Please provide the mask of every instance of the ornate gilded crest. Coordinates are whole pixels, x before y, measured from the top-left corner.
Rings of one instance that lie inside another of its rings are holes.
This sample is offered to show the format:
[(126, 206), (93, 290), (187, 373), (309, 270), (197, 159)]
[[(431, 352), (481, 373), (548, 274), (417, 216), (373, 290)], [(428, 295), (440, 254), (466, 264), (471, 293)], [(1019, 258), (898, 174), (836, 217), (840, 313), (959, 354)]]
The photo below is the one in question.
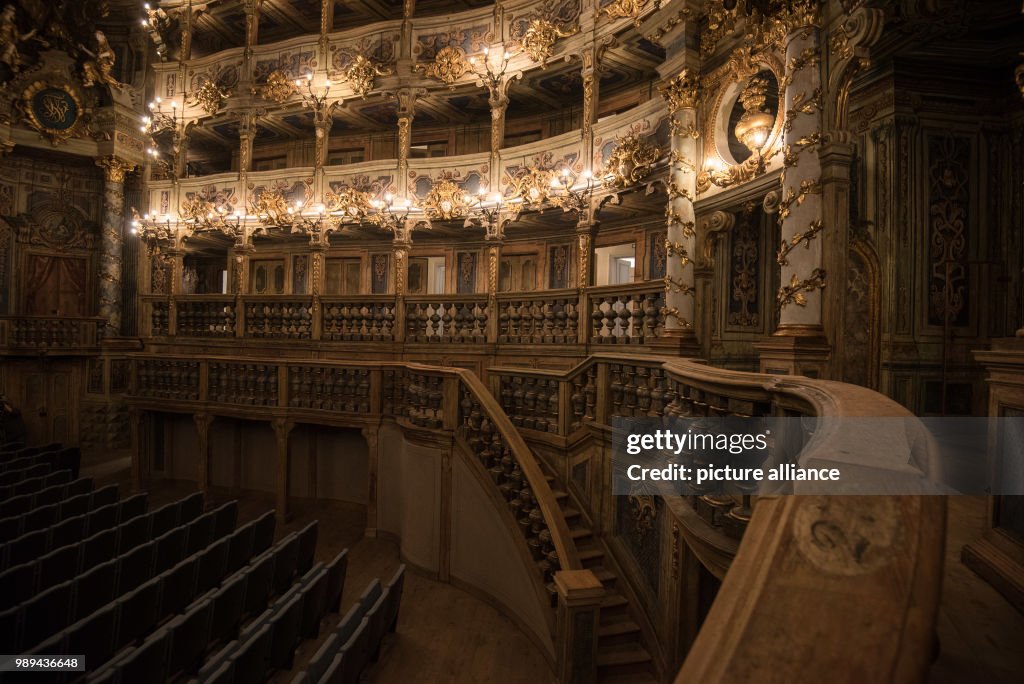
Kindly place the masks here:
[[(600, 13), (612, 19), (628, 18), (633, 19), (635, 24), (639, 24), (639, 16), (642, 10), (646, 6), (648, 0), (612, 0), (612, 2), (600, 8)], [(660, 0), (655, 0), (655, 8), (660, 7)]]
[(635, 134), (629, 134), (622, 138), (619, 138), (605, 165), (605, 175), (613, 187), (622, 188), (628, 187), (644, 179), (651, 171), (654, 165), (661, 156), (660, 149)]
[(701, 94), (700, 82), (696, 74), (691, 73), (689, 69), (683, 69), (679, 74), (668, 81), (659, 89), (669, 107), (669, 111), (674, 113), (683, 108), (696, 108)]
[(211, 79), (206, 79), (202, 84), (193, 94), (193, 103), (201, 107), (207, 114), (214, 114), (220, 109), (224, 102), (230, 94), (230, 90), (219, 86)]
[(326, 210), (331, 214), (339, 213), (338, 222), (357, 222), (363, 219), (370, 213), (372, 206), (370, 193), (350, 187), (346, 187), (337, 192), (329, 190), (325, 193), (325, 202)]
[(343, 72), (342, 80), (348, 84), (356, 95), (364, 98), (373, 89), (376, 77), (390, 74), (391, 70), (371, 59), (361, 54), (356, 54)]
[(259, 93), (262, 98), (268, 100), (281, 104), (290, 99), (297, 91), (296, 87), (284, 72), (280, 70), (275, 70), (268, 75), (264, 85), (259, 89)]
[(75, 88), (67, 84), (51, 84), (38, 80), (25, 90), (21, 98), (21, 106), (28, 123), (42, 135), (50, 139), (51, 143), (55, 146), (76, 135), (82, 126), (85, 112), (79, 94)]
[(469, 70), (465, 51), (459, 46), (447, 46), (440, 49), (435, 56), (434, 61), (424, 65), (418, 65), (417, 69), (422, 70), (427, 77), (435, 78), (451, 86)]
[(448, 178), (432, 184), (431, 190), (419, 204), (431, 219), (444, 221), (463, 218), (467, 215), (468, 203), (465, 191), (457, 184)]
[(514, 194), (523, 199), (523, 204), (535, 207), (541, 205), (552, 196), (552, 190), (557, 181), (557, 172), (553, 169), (542, 169), (536, 167), (512, 179), (511, 183)]

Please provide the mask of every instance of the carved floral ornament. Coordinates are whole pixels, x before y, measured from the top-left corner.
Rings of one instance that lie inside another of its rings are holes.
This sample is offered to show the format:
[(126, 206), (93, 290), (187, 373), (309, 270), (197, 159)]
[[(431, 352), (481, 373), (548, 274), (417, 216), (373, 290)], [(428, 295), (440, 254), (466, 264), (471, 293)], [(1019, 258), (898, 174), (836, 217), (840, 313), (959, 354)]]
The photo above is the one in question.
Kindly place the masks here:
[(297, 91), (293, 81), (281, 70), (275, 70), (268, 75), (264, 85), (259, 89), (259, 93), (262, 98), (280, 104), (284, 103), (292, 97)]
[[(600, 8), (600, 14), (614, 20), (615, 19), (628, 18), (633, 20), (635, 25), (639, 28), (639, 17), (649, 0), (614, 0)], [(659, 9), (661, 5), (661, 0), (653, 0), (653, 6), (655, 10)]]
[(202, 84), (193, 94), (193, 102), (202, 108), (206, 113), (211, 115), (216, 113), (222, 106), (230, 94), (230, 90), (219, 86), (211, 79), (205, 79)]
[(617, 143), (605, 163), (605, 177), (611, 186), (618, 188), (624, 188), (636, 184), (648, 176), (651, 172), (655, 163), (661, 158), (661, 151), (655, 146), (635, 134), (629, 134), (624, 137), (617, 139)]
[(423, 71), (425, 76), (437, 79), (450, 86), (451, 86), (470, 69), (465, 52), (460, 46), (445, 46), (436, 53), (434, 61), (424, 65), (417, 65), (417, 69)]

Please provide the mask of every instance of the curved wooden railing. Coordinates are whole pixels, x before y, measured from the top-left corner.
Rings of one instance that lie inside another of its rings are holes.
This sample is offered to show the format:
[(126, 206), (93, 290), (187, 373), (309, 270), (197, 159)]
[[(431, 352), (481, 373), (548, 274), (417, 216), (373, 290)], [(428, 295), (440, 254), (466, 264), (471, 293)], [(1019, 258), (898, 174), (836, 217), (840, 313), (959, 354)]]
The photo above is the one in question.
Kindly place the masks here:
[(562, 513), (537, 460), (521, 436), (476, 375), (467, 370), (396, 362), (349, 363), (328, 361), (308, 362), (279, 359), (195, 358), (161, 355), (134, 355), (132, 388), (126, 400), (138, 409), (252, 417), (251, 408), (258, 407), (266, 419), (284, 418), (298, 422), (363, 425), (384, 418), (402, 418), (419, 428), (452, 431), (464, 439), (489, 472), (516, 519), (518, 528), (548, 583), (558, 569), (580, 569), (581, 564)]
[[(864, 671), (864, 681), (909, 681), (923, 678), (930, 660), (941, 578), (946, 502), (941, 496), (750, 496), (749, 492), (721, 488), (684, 497), (663, 497), (669, 514), (661, 533), (682, 540), (712, 575), (725, 579), (705, 620), (687, 625), (669, 608), (682, 592), (692, 596), (699, 590), (685, 584), (688, 574), (679, 569), (686, 559), (678, 555), (660, 566), (659, 592), (651, 593), (633, 572), (622, 573), (641, 606), (665, 672), (673, 672), (686, 657), (676, 682), (797, 681), (841, 671)], [(492, 392), (529, 444), (564, 449), (573, 463), (594, 439), (610, 448), (610, 427), (613, 417), (686, 416), (796, 416), (812, 418), (798, 461), (856, 464), (882, 474), (915, 474), (923, 481), (940, 481), (936, 446), (923, 428), (902, 405), (863, 387), (814, 379), (723, 370), (693, 360), (597, 353), (567, 372), (491, 367), (488, 377)], [(569, 482), (572, 495), (591, 516), (599, 516), (611, 494), (607, 473), (596, 491), (586, 492)], [(864, 425), (831, 418), (898, 417), (890, 426), (895, 432), (865, 440), (850, 435)], [(621, 566), (637, 565), (614, 525), (601, 536)], [(870, 625), (870, 629), (848, 630), (847, 624)]]

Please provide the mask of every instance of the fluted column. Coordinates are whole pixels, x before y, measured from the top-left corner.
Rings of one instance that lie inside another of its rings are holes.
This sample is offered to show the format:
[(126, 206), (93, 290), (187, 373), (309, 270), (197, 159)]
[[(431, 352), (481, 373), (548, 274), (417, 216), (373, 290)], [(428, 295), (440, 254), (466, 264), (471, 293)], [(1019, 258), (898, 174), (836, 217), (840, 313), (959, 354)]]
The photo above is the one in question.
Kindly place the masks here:
[(694, 202), (696, 191), (697, 159), (697, 146), (696, 109), (700, 95), (699, 79), (696, 74), (685, 68), (666, 82), (661, 91), (670, 112), (670, 181), (668, 185), (669, 202), (667, 206), (665, 299), (666, 305), (665, 336), (682, 339), (696, 350), (697, 342), (694, 326), (696, 320), (694, 259), (696, 240)]
[(104, 200), (101, 233), (99, 306), (99, 315), (107, 320), (106, 336), (120, 336), (122, 309), (122, 298), (121, 294), (123, 234), (124, 226), (124, 176), (134, 168), (134, 164), (112, 156), (97, 159), (96, 164), (104, 170)]
[(805, 58), (806, 54), (819, 54), (820, 40), (816, 5), (812, 3), (794, 3), (792, 10), (786, 17), (789, 31), (785, 40), (787, 71), (785, 78), (784, 168), (782, 174), (779, 219), (782, 242), (777, 258), (781, 269), (781, 286), (776, 298), (780, 313), (779, 336), (822, 337), (822, 290), (826, 285), (822, 245), (823, 217), (819, 152), (821, 144), (821, 78), (819, 62)]

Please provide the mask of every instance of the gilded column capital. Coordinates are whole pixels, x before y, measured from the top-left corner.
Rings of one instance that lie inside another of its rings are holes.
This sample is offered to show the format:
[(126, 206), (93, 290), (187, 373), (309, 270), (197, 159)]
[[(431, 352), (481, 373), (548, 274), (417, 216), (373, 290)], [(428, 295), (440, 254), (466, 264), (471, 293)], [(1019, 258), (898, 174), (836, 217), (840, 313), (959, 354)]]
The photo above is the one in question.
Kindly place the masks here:
[(126, 174), (135, 169), (136, 164), (119, 158), (115, 156), (108, 156), (96, 159), (95, 164), (104, 170), (104, 176), (106, 181), (118, 183), (123, 183), (125, 179)]
[(682, 109), (693, 109), (697, 107), (702, 91), (698, 75), (685, 67), (679, 74), (668, 80), (658, 89), (668, 105), (670, 113), (674, 113)]

